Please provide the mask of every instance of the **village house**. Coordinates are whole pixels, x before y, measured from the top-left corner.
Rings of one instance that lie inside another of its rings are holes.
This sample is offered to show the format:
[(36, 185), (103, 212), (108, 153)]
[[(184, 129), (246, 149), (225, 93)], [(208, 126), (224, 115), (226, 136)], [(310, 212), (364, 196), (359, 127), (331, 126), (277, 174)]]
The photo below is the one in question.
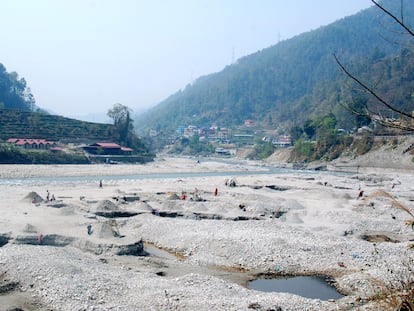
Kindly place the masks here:
[(56, 143), (53, 141), (48, 141), (44, 139), (34, 139), (14, 138), (10, 138), (5, 142), (15, 145), (15, 146), (27, 149), (33, 149), (48, 150), (56, 146)]
[(84, 151), (85, 151), (91, 154), (98, 155), (128, 155), (132, 154), (133, 150), (133, 149), (125, 147), (123, 147), (115, 143), (107, 142), (98, 142), (93, 144), (82, 147)]
[(251, 126), (255, 125), (254, 124), (254, 121), (249, 119), (244, 121), (244, 125), (248, 127)]
[(272, 143), (274, 146), (281, 147), (288, 147), (292, 145), (291, 138), (289, 135), (282, 135), (272, 141)]

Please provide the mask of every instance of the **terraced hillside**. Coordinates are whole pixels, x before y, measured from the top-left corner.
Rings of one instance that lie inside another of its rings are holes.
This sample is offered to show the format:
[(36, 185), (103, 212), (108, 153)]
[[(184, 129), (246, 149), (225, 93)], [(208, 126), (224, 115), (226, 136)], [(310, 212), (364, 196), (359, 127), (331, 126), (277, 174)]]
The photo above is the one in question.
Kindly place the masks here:
[(41, 138), (49, 140), (65, 142), (78, 142), (101, 141), (117, 141), (118, 135), (114, 126), (110, 124), (104, 124), (80, 121), (75, 119), (67, 118), (60, 116), (38, 113), (27, 111), (21, 111), (4, 109), (0, 109), (0, 140), (5, 140), (12, 137), (21, 138)]

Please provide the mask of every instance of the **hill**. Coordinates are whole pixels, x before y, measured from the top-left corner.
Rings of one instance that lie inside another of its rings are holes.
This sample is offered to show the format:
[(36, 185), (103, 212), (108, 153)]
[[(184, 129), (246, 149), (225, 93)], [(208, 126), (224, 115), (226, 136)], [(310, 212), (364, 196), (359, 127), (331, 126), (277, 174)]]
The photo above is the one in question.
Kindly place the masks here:
[[(247, 119), (251, 119), (267, 128), (288, 127), (294, 124), (302, 123), (309, 118), (332, 111), (337, 118), (338, 127), (350, 128), (354, 126), (352, 118), (340, 103), (352, 101), (363, 94), (356, 94), (334, 59), (333, 54), (337, 55), (355, 74), (364, 76), (373, 84), (380, 81), (378, 87), (382, 90), (401, 106), (407, 105), (406, 89), (411, 93), (414, 68), (412, 51), (402, 49), (402, 44), (392, 44), (403, 39), (396, 37), (395, 25), (391, 23), (390, 18), (374, 6), (351, 16), (337, 21), (331, 24), (284, 41), (240, 59), (220, 72), (201, 77), (192, 84), (174, 94), (141, 116), (136, 117), (136, 128), (142, 131), (150, 129), (170, 131), (184, 125), (210, 126), (213, 122), (222, 127), (241, 125)], [(385, 0), (381, 3), (400, 17), (400, 1)], [(404, 10), (404, 19), (412, 21), (414, 16), (414, 5), (405, 5)]]
[(60, 116), (46, 114), (42, 113), (18, 110), (0, 109), (0, 139), (3, 140), (14, 137), (19, 138), (41, 138), (54, 141), (69, 142), (75, 142), (118, 141), (119, 136), (114, 125), (108, 124), (103, 124), (81, 121)]

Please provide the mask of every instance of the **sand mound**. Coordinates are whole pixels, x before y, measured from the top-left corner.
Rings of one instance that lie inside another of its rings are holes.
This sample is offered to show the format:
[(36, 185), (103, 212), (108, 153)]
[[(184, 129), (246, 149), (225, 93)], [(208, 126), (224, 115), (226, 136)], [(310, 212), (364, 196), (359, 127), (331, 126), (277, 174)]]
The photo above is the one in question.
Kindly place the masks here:
[(144, 202), (140, 202), (134, 205), (134, 210), (145, 212), (151, 212), (153, 209), (148, 205), (149, 204)]
[(112, 221), (108, 221), (108, 222), (101, 223), (97, 225), (96, 224), (96, 229), (93, 229), (94, 231), (96, 230), (96, 232), (99, 238), (105, 238), (120, 237), (120, 236), (116, 223)]
[(75, 208), (72, 206), (66, 205), (60, 210), (62, 215), (67, 216), (67, 215), (71, 215), (75, 214)]
[(218, 206), (214, 207), (212, 210), (211, 208), (211, 212), (217, 214), (221, 215), (226, 214), (228, 213), (228, 209), (227, 211), (223, 206)]
[(202, 203), (199, 203), (195, 205), (193, 209), (192, 207), (192, 211), (197, 212), (203, 212), (208, 211), (208, 207), (206, 207), (206, 205)]
[(246, 210), (254, 214), (255, 215), (265, 216), (266, 215), (273, 215), (281, 210), (280, 206), (275, 206), (277, 205), (272, 206), (271, 204), (267, 204), (262, 202), (258, 202), (248, 206)]
[(301, 204), (295, 200), (291, 199), (284, 201), (283, 207), (288, 210), (302, 210), (306, 208)]
[(23, 198), (23, 200), (32, 203), (40, 203), (44, 201), (42, 197), (35, 192), (31, 192)]
[(96, 208), (96, 211), (104, 212), (107, 211), (115, 211), (119, 210), (118, 206), (114, 203), (112, 201), (106, 200), (102, 200), (104, 201), (99, 202)]
[(180, 199), (178, 195), (175, 193), (168, 193), (168, 195), (167, 199), (170, 200), (178, 200)]
[(35, 226), (34, 226), (30, 224), (26, 224), (23, 229), (23, 232), (30, 233), (36, 233), (38, 232)]
[(175, 211), (179, 210), (183, 210), (183, 204), (185, 204), (181, 201), (173, 200), (167, 200), (162, 203), (162, 209), (165, 210)]
[(303, 223), (303, 221), (299, 215), (298, 213), (287, 213), (285, 219), (286, 222), (289, 223), (298, 224)]

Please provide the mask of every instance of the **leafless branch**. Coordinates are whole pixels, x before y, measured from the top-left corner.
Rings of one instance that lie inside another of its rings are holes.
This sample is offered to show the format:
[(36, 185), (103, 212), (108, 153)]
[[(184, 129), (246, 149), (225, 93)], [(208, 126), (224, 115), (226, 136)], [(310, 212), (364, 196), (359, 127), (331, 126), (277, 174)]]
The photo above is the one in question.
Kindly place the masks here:
[(371, 0), (374, 4), (386, 14), (392, 18), (395, 21), (409, 34), (414, 37), (414, 33), (404, 22), (403, 14), (402, 9), (403, 11), (403, 6), (401, 3), (401, 19), (398, 18), (392, 13), (388, 10), (382, 6), (376, 1), (375, 0)]
[[(362, 90), (370, 95), (378, 101), (380, 105), (381, 105), (389, 111), (397, 114), (401, 117), (397, 119), (390, 118), (381, 114), (381, 109), (375, 109), (366, 103), (363, 105), (362, 110), (358, 109), (357, 111), (348, 105), (347, 110), (351, 111), (353, 114), (369, 118), (377, 124), (392, 128), (414, 132), (414, 114), (410, 112), (406, 112), (392, 104), (390, 100), (387, 100), (376, 91), (377, 83), (379, 83), (382, 78), (380, 78), (374, 86), (369, 86), (346, 68), (341, 62), (338, 57), (334, 54), (334, 57), (336, 62), (344, 73), (359, 86)], [(377, 7), (393, 20), (400, 26), (402, 27), (403, 31), (400, 35), (408, 35), (414, 38), (414, 32), (406, 25), (404, 18), (404, 11), (403, 0), (401, 0), (400, 11), (400, 19), (389, 10), (384, 7), (375, 0), (371, 0), (372, 2)]]
[(396, 108), (390, 104), (379, 95), (371, 88), (364, 83), (354, 75), (348, 71), (335, 54), (334, 55), (335, 60), (340, 67), (343, 72), (360, 86), (368, 93), (371, 95), (386, 107), (392, 111), (393, 111), (408, 118), (413, 119), (412, 115), (400, 110)]

